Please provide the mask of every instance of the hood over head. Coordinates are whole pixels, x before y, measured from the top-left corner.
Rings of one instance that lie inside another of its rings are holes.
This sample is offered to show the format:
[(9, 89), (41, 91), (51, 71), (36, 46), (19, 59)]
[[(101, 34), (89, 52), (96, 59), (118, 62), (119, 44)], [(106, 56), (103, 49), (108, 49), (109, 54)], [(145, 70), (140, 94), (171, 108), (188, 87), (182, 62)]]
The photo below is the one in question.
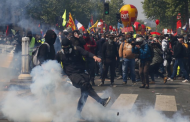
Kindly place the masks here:
[(56, 33), (52, 30), (48, 30), (46, 33), (45, 38), (45, 42), (51, 45), (53, 45), (55, 42), (57, 37)]

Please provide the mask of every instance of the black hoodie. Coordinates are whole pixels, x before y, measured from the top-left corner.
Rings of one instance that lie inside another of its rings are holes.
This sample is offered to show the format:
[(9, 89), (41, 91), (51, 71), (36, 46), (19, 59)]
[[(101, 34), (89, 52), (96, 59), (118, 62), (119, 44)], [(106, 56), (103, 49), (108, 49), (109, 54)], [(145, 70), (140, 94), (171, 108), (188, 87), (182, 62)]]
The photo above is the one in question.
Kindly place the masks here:
[(38, 57), (40, 61), (41, 65), (44, 61), (49, 60), (54, 60), (55, 58), (55, 53), (54, 44), (56, 40), (57, 36), (55, 32), (52, 30), (48, 30), (46, 33), (45, 39), (45, 43), (48, 43), (50, 47), (50, 51), (49, 53), (49, 49), (47, 44), (42, 44), (40, 47)]

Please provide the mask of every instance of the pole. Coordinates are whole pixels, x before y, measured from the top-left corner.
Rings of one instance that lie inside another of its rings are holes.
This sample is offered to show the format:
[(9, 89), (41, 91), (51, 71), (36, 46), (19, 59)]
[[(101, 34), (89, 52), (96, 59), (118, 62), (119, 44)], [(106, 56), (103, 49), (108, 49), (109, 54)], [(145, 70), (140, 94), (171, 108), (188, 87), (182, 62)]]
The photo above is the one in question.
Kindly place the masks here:
[(30, 80), (33, 78), (30, 76), (29, 65), (29, 38), (27, 37), (23, 37), (22, 40), (22, 65), (21, 69), (22, 69), (21, 73), (18, 77), (18, 79), (23, 80)]

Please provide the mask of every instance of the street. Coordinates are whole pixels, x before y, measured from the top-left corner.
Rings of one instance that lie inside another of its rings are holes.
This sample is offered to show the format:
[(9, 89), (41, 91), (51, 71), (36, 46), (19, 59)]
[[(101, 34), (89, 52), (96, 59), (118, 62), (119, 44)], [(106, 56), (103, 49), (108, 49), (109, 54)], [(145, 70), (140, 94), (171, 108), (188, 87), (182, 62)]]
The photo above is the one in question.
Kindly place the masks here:
[[(136, 86), (132, 86), (131, 80), (129, 80), (127, 85), (124, 86), (120, 84), (122, 84), (122, 80), (115, 80), (115, 84), (113, 88), (112, 86), (111, 88), (110, 83), (108, 78), (105, 83), (105, 86), (95, 86), (93, 87), (101, 97), (108, 97), (108, 95), (111, 95), (111, 100), (107, 107), (105, 108), (113, 109), (118, 111), (115, 115), (115, 116), (119, 116), (124, 114), (126, 114), (121, 112), (127, 111), (130, 110), (135, 112), (136, 110), (140, 112), (144, 113), (145, 108), (153, 108), (153, 110), (161, 112), (162, 115), (167, 117), (168, 118), (174, 118), (172, 117), (177, 115), (176, 114), (178, 111), (182, 116), (188, 116), (189, 119), (190, 117), (190, 96), (189, 98), (190, 90), (190, 84), (188, 83), (181, 83), (180, 80), (176, 80), (173, 82), (168, 82), (164, 85), (161, 79), (156, 79), (156, 84), (150, 85), (150, 89), (141, 89), (138, 87), (142, 84), (139, 81)], [(83, 111), (85, 111), (88, 109), (89, 105), (96, 104), (97, 104), (93, 99), (89, 97)], [(3, 96), (5, 96), (9, 91), (3, 91), (3, 89), (0, 93), (1, 100), (2, 102)], [(0, 122), (9, 122), (3, 116), (1, 113), (1, 120)], [(27, 91), (23, 90), (19, 91), (18, 90), (18, 95), (27, 92), (26, 94), (28, 94), (28, 89)], [(96, 84), (100, 83), (100, 79), (96, 78)], [(80, 95), (80, 92), (76, 93), (76, 94)], [(122, 111), (123, 107), (125, 107), (124, 111)], [(86, 113), (82, 112), (82, 115), (84, 115)], [(76, 103), (77, 105), (77, 100)]]

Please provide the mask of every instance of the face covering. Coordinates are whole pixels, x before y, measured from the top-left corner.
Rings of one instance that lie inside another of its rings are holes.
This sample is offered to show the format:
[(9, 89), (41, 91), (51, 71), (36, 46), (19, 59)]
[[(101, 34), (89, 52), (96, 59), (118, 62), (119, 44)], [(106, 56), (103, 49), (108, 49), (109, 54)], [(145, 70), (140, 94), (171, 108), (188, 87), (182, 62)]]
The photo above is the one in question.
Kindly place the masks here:
[(112, 39), (108, 39), (109, 44), (113, 42), (113, 40)]
[(70, 47), (66, 48), (63, 48), (63, 51), (65, 55), (70, 55), (72, 52), (72, 48)]
[(128, 43), (131, 43), (132, 41), (132, 39), (130, 37), (128, 40)]

